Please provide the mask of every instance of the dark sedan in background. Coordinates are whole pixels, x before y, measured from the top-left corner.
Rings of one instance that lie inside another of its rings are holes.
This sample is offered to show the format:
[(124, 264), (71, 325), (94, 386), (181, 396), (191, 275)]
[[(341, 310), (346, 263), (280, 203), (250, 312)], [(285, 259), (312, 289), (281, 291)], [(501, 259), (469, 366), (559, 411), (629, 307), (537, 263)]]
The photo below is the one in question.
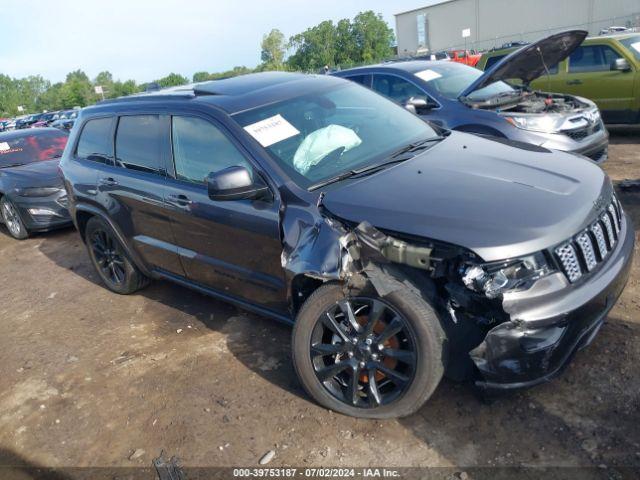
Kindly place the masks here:
[(48, 230), (69, 225), (71, 221), (67, 209), (67, 198), (58, 170), (59, 161), (67, 141), (68, 133), (52, 128), (40, 128), (0, 133), (0, 221), (5, 224), (10, 235), (17, 239), (27, 238), (31, 232)]
[[(588, 32), (576, 30), (553, 35), (521, 49), (506, 57), (484, 72), (461, 63), (418, 61), (394, 62), (340, 71), (332, 74), (357, 82), (405, 106), (432, 123), (446, 128), (510, 139), (543, 147), (582, 154), (599, 163), (606, 161), (608, 150), (608, 135), (597, 107), (591, 100), (575, 96), (535, 91), (528, 87), (529, 83), (549, 71), (580, 45)], [(506, 83), (516, 79), (522, 84)]]

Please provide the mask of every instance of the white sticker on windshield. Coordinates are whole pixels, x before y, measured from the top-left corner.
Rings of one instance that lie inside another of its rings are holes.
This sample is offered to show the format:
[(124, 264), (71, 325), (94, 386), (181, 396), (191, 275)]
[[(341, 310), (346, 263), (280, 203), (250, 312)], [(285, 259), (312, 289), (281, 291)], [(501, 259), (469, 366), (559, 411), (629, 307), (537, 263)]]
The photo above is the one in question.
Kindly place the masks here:
[(290, 138), (300, 133), (295, 127), (279, 114), (274, 116), (244, 127), (244, 129), (264, 147), (268, 147), (285, 139)]
[(442, 75), (432, 70), (428, 69), (415, 73), (415, 76), (427, 82), (442, 77)]
[(0, 142), (0, 151), (5, 151), (10, 150), (10, 147), (8, 143), (6, 142)]

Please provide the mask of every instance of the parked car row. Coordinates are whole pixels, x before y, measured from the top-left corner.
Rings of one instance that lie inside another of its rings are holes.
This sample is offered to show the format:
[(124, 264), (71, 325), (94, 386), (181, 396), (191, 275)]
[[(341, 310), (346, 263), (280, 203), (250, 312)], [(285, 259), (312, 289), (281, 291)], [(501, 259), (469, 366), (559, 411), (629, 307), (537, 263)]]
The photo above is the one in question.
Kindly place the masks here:
[[(560, 373), (576, 351), (591, 343), (627, 282), (634, 249), (634, 228), (614, 193), (611, 181), (596, 163), (581, 155), (492, 135), (456, 131), (415, 115), (428, 101), (410, 94), (406, 109), (388, 91), (376, 94), (374, 70), (362, 72), (371, 82), (354, 82), (332, 75), (265, 72), (108, 100), (82, 110), (69, 137), (49, 127), (0, 135), (0, 192), (3, 218), (12, 236), (24, 238), (37, 214), (49, 215), (51, 228), (72, 220), (86, 245), (89, 257), (105, 286), (117, 294), (131, 294), (155, 279), (169, 280), (293, 326), (292, 347), (294, 368), (307, 393), (323, 406), (345, 414), (372, 419), (411, 415), (427, 401), (445, 375), (489, 390), (509, 390), (547, 382)], [(520, 107), (524, 91), (507, 90), (498, 71), (471, 79), (465, 77), (468, 66), (458, 64), (451, 81), (456, 107), (441, 103), (431, 110), (483, 111), (483, 105), (469, 106), (466, 99), (489, 104), (496, 89)], [(400, 69), (425, 83), (410, 78), (410, 84), (423, 89), (449, 73), (426, 61), (426, 69)], [(551, 116), (576, 108), (576, 116), (598, 110), (586, 101), (550, 97)], [(504, 63), (504, 69), (526, 80), (540, 68), (524, 53), (516, 70)], [(568, 53), (540, 42), (539, 48), (552, 59)], [(58, 178), (52, 174), (62, 145), (66, 140)], [(68, 217), (55, 216), (57, 206), (68, 207)], [(529, 102), (541, 101), (532, 93)], [(384, 71), (394, 78), (408, 78)]]
[[(582, 154), (599, 163), (606, 161), (608, 149), (608, 135), (596, 105), (588, 99), (571, 95), (542, 92), (528, 88), (529, 84), (546, 71), (542, 57), (554, 64), (569, 56), (587, 36), (585, 31), (570, 31), (554, 35), (524, 47), (505, 57), (483, 73), (475, 68), (453, 62), (408, 61), (383, 64), (340, 71), (333, 74), (361, 84), (414, 111), (424, 119), (444, 128), (498, 137), (544, 147)], [(522, 86), (506, 82), (511, 79), (518, 79)]]
[(35, 128), (51, 126), (57, 128), (65, 130), (70, 130), (78, 114), (79, 109), (73, 109), (71, 110), (64, 110), (52, 112), (46, 112), (38, 114), (26, 115), (14, 118), (0, 120), (0, 132), (7, 131), (18, 130), (28, 128)]

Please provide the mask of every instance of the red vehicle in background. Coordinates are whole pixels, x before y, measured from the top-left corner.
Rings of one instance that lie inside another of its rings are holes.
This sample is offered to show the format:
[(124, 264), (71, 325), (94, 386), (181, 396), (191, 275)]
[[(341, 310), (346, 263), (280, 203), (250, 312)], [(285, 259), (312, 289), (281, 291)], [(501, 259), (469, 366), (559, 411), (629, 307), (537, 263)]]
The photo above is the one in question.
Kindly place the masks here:
[(465, 64), (470, 66), (475, 67), (479, 61), (482, 55), (474, 50), (453, 50), (448, 52), (451, 61)]

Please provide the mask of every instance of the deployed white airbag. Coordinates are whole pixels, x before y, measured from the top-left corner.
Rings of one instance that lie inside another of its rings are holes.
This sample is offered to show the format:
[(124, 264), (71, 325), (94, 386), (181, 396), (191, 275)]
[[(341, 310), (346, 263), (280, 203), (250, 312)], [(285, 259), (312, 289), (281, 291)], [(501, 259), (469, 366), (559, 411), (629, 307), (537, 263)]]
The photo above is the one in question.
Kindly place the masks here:
[(325, 156), (337, 149), (344, 148), (344, 152), (348, 151), (360, 145), (362, 141), (354, 131), (348, 128), (338, 125), (333, 124), (326, 127), (314, 131), (305, 138), (296, 151), (293, 161), (293, 165), (296, 170), (303, 175), (307, 173), (311, 167), (318, 164)]

